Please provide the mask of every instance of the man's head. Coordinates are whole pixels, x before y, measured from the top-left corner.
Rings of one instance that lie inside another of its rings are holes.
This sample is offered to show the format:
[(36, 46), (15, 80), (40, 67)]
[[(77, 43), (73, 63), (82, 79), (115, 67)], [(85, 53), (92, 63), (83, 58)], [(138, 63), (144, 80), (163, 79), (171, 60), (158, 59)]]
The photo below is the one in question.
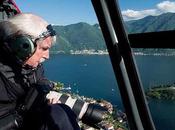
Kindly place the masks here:
[(54, 41), (55, 41), (55, 31), (53, 30), (51, 25), (48, 25), (48, 23), (40, 17), (32, 14), (20, 14), (11, 18), (6, 21), (0, 22), (0, 40), (3, 41), (3, 44), (8, 53), (10, 53), (23, 63), (23, 65), (28, 65), (34, 68), (38, 66), (38, 64), (49, 58), (49, 49)]

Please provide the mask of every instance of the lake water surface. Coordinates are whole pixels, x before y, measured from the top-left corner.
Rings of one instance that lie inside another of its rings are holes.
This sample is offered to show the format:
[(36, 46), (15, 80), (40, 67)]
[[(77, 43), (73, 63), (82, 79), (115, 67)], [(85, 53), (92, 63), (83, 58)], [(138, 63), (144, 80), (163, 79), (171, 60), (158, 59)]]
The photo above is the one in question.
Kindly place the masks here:
[[(99, 55), (52, 55), (50, 59), (45, 64), (45, 70), (46, 76), (50, 79), (54, 81), (59, 81), (64, 83), (66, 87), (71, 87), (71, 91), (78, 94), (99, 99), (105, 99), (109, 101), (114, 105), (117, 105), (120, 109), (124, 110), (117, 85), (109, 58), (107, 55), (97, 56)], [(138, 68), (144, 89), (155, 85), (166, 84), (171, 84), (175, 83), (175, 56), (140, 56), (135, 57)], [(175, 101), (167, 101), (153, 100), (149, 100), (149, 105), (152, 116), (156, 126), (157, 130), (175, 130)]]

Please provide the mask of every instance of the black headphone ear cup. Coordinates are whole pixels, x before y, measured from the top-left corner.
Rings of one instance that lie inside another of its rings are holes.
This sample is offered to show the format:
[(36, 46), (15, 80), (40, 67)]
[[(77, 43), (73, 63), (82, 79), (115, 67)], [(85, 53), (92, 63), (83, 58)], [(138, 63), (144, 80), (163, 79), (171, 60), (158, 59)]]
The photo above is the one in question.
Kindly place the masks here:
[(9, 40), (7, 40), (7, 43), (8, 47), (13, 54), (18, 58), (19, 58), (19, 59), (24, 61), (25, 60), (33, 54), (35, 50), (35, 46), (33, 42), (29, 36), (18, 36), (14, 38), (12, 38)]

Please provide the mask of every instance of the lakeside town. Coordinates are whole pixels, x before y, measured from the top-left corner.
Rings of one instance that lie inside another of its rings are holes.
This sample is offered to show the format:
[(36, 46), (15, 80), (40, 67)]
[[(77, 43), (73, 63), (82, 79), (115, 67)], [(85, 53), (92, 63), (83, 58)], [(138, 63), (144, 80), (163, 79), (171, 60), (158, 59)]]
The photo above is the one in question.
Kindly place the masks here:
[(81, 126), (82, 130), (100, 130), (98, 129), (103, 130), (128, 130), (127, 127), (127, 118), (125, 113), (120, 110), (116, 107), (111, 104), (111, 103), (107, 101), (102, 99), (100, 100), (96, 99), (83, 96), (80, 96), (76, 94), (70, 93), (64, 93), (73, 98), (75, 98), (81, 100), (85, 102), (93, 104), (97, 104), (107, 109), (108, 113), (106, 114), (104, 118), (100, 123), (99, 123), (95, 125), (99, 128), (95, 128), (86, 124), (81, 121), (79, 121), (79, 125)]
[[(69, 52), (61, 51), (53, 51), (50, 53), (55, 54), (64, 54), (79, 55), (107, 55), (109, 54), (107, 49), (105, 50), (99, 50), (91, 49), (87, 50), (89, 49), (85, 49), (83, 50), (70, 50)], [(135, 55), (148, 56), (175, 56), (175, 51), (172, 51), (174, 50), (164, 52), (162, 51), (159, 52), (155, 51), (156, 52), (152, 51), (143, 51), (139, 50), (141, 51), (135, 50), (137, 51), (133, 50), (133, 54)]]
[(104, 55), (108, 54), (108, 51), (106, 50), (98, 50), (92, 49), (88, 50), (86, 49), (84, 50), (75, 50), (77, 51), (70, 50), (70, 54), (79, 55), (80, 54), (81, 55), (85, 54), (90, 55)]
[[(107, 111), (103, 113), (103, 118), (100, 122), (96, 123), (98, 122), (95, 123), (95, 127), (88, 125), (81, 120), (79, 120), (79, 125), (80, 125), (82, 130), (117, 130), (128, 130), (128, 126), (126, 114), (116, 106), (112, 105), (110, 102), (103, 99), (96, 99), (84, 96), (81, 96), (77, 94), (71, 92), (71, 88), (70, 87), (66, 88), (65, 87), (63, 83), (58, 82), (54, 82), (52, 81), (54, 84), (55, 85), (54, 90), (59, 92), (61, 95), (66, 95), (70, 98), (74, 100), (77, 100), (85, 102), (89, 104), (96, 104), (102, 107)], [(62, 96), (64, 97), (66, 96)], [(61, 96), (60, 97), (61, 99)]]

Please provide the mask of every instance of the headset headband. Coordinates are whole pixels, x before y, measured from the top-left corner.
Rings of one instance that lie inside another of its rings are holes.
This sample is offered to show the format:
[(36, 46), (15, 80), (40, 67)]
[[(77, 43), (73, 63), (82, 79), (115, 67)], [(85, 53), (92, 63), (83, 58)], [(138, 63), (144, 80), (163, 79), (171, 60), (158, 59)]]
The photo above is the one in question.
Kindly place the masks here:
[(48, 30), (44, 32), (38, 36), (39, 37), (35, 39), (38, 40), (43, 38), (46, 38), (50, 36), (55, 36), (56, 34), (56, 32), (53, 28), (51, 24), (50, 24), (45, 28)]

